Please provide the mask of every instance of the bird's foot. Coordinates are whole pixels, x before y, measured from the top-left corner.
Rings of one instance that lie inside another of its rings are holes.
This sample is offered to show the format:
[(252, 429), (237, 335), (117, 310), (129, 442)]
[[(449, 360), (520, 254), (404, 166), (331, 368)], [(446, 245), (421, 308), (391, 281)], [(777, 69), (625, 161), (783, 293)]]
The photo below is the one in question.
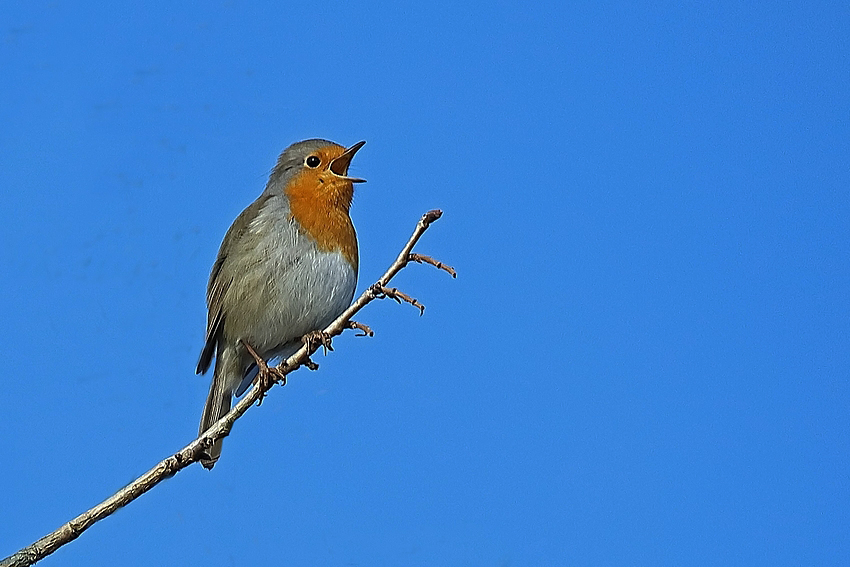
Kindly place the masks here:
[(306, 334), (302, 338), (302, 342), (308, 347), (308, 353), (303, 363), (306, 367), (313, 371), (318, 369), (319, 365), (310, 358), (311, 351), (313, 352), (321, 346), (324, 350), (324, 354), (327, 355), (328, 350), (334, 351), (331, 342), (331, 335), (321, 330), (317, 330)]
[(280, 383), (281, 386), (285, 386), (287, 382), (287, 371), (284, 360), (280, 365), (271, 367), (266, 367), (267, 374), (265, 379), (267, 383), (263, 385), (269, 387), (275, 383)]
[(302, 338), (302, 342), (311, 350), (316, 349), (320, 346), (322, 347), (325, 355), (326, 355), (328, 350), (333, 351), (331, 340), (331, 335), (321, 330), (317, 330), (306, 334)]

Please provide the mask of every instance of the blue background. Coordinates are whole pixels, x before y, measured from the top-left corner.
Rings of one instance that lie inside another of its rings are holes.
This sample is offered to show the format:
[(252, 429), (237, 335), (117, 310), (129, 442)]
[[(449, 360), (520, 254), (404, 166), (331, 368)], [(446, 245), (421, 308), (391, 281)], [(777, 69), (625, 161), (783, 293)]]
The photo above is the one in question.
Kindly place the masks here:
[(395, 283), (428, 306), (424, 317), (391, 301), (372, 305), (357, 318), (375, 328), (375, 338), (340, 337), (318, 372), (301, 371), (238, 422), (211, 474), (196, 464), (88, 531), (42, 565), (671, 565), (850, 565), (850, 343), (850, 131), (850, 13), (845, 2), (414, 3), (144, 2), (78, 3), (60, 1), (6, 2), (0, 8), (0, 246), (4, 404), (0, 419), (0, 556), (10, 555), (103, 499), (193, 439), (210, 378), (192, 374), (205, 330), (205, 282), (223, 234), (235, 216), (259, 194), (279, 151), (300, 138), (325, 137), (346, 145), (366, 139), (351, 171), (363, 178), (352, 213), (361, 241), (360, 291), (384, 271), (426, 209), (446, 211), (417, 248), (458, 268), (457, 281), (426, 266), (410, 266)]

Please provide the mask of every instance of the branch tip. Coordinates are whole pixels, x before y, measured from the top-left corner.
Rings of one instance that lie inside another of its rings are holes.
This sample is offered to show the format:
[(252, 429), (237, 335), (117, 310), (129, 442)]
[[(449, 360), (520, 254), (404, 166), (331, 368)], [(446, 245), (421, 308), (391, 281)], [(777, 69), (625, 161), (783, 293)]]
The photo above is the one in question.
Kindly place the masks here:
[(438, 209), (433, 210), (429, 211), (424, 214), (421, 220), (422, 224), (426, 227), (437, 220), (442, 216), (442, 211)]

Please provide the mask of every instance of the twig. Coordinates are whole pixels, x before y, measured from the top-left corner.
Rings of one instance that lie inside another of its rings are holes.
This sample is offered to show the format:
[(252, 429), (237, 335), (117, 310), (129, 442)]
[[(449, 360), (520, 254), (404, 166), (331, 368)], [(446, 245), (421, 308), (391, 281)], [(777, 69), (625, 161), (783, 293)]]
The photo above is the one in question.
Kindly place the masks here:
[[(296, 353), (275, 367), (259, 373), (264, 379), (258, 379), (247, 393), (235, 404), (233, 408), (202, 435), (181, 450), (164, 460), (109, 498), (27, 547), (0, 561), (0, 567), (22, 567), (30, 565), (52, 553), (62, 546), (74, 540), (95, 523), (131, 502), (164, 480), (173, 476), (181, 470), (198, 461), (215, 442), (229, 434), (235, 422), (279, 380), (285, 382), (285, 376), (301, 366), (318, 367), (308, 357), (325, 343), (321, 341), (307, 341)], [(440, 210), (433, 210), (423, 215), (410, 238), (397, 258), (376, 284), (368, 288), (337, 318), (322, 332), (328, 338), (340, 335), (345, 329), (356, 328), (371, 336), (373, 332), (368, 327), (351, 321), (351, 317), (372, 301), (383, 296), (403, 299), (421, 307), (411, 298), (393, 289), (393, 295), (387, 293), (386, 286), (393, 277), (411, 261), (411, 251), (427, 228), (443, 214)], [(382, 291), (377, 294), (374, 289), (377, 285)]]
[(354, 335), (357, 336), (367, 336), (371, 337), (374, 336), (374, 331), (368, 326), (364, 324), (351, 320), (348, 323), (348, 328), (362, 331)]
[(420, 303), (419, 301), (400, 291), (396, 288), (390, 288), (383, 286), (378, 286), (377, 284), (372, 286), (373, 291), (378, 298), (387, 297), (394, 300), (398, 303), (406, 302), (419, 309), (420, 311), (420, 315), (424, 315), (425, 306)]
[(415, 253), (411, 253), (409, 256), (409, 260), (419, 263), (426, 263), (432, 265), (441, 270), (443, 270), (450, 274), (453, 278), (457, 278), (457, 273), (452, 267), (442, 263), (428, 256)]

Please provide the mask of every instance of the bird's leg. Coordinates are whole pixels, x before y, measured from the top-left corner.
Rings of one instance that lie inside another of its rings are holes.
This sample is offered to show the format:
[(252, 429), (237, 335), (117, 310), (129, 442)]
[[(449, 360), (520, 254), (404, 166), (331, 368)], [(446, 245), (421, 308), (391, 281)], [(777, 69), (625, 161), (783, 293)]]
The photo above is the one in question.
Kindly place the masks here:
[(280, 382), (282, 386), (286, 384), (286, 375), (285, 360), (282, 364), (285, 368), (275, 367), (270, 367), (267, 363), (255, 350), (251, 345), (244, 341), (242, 343), (257, 365), (258, 369), (257, 379), (262, 391), (257, 405), (262, 404), (262, 400), (266, 393), (275, 383)]

